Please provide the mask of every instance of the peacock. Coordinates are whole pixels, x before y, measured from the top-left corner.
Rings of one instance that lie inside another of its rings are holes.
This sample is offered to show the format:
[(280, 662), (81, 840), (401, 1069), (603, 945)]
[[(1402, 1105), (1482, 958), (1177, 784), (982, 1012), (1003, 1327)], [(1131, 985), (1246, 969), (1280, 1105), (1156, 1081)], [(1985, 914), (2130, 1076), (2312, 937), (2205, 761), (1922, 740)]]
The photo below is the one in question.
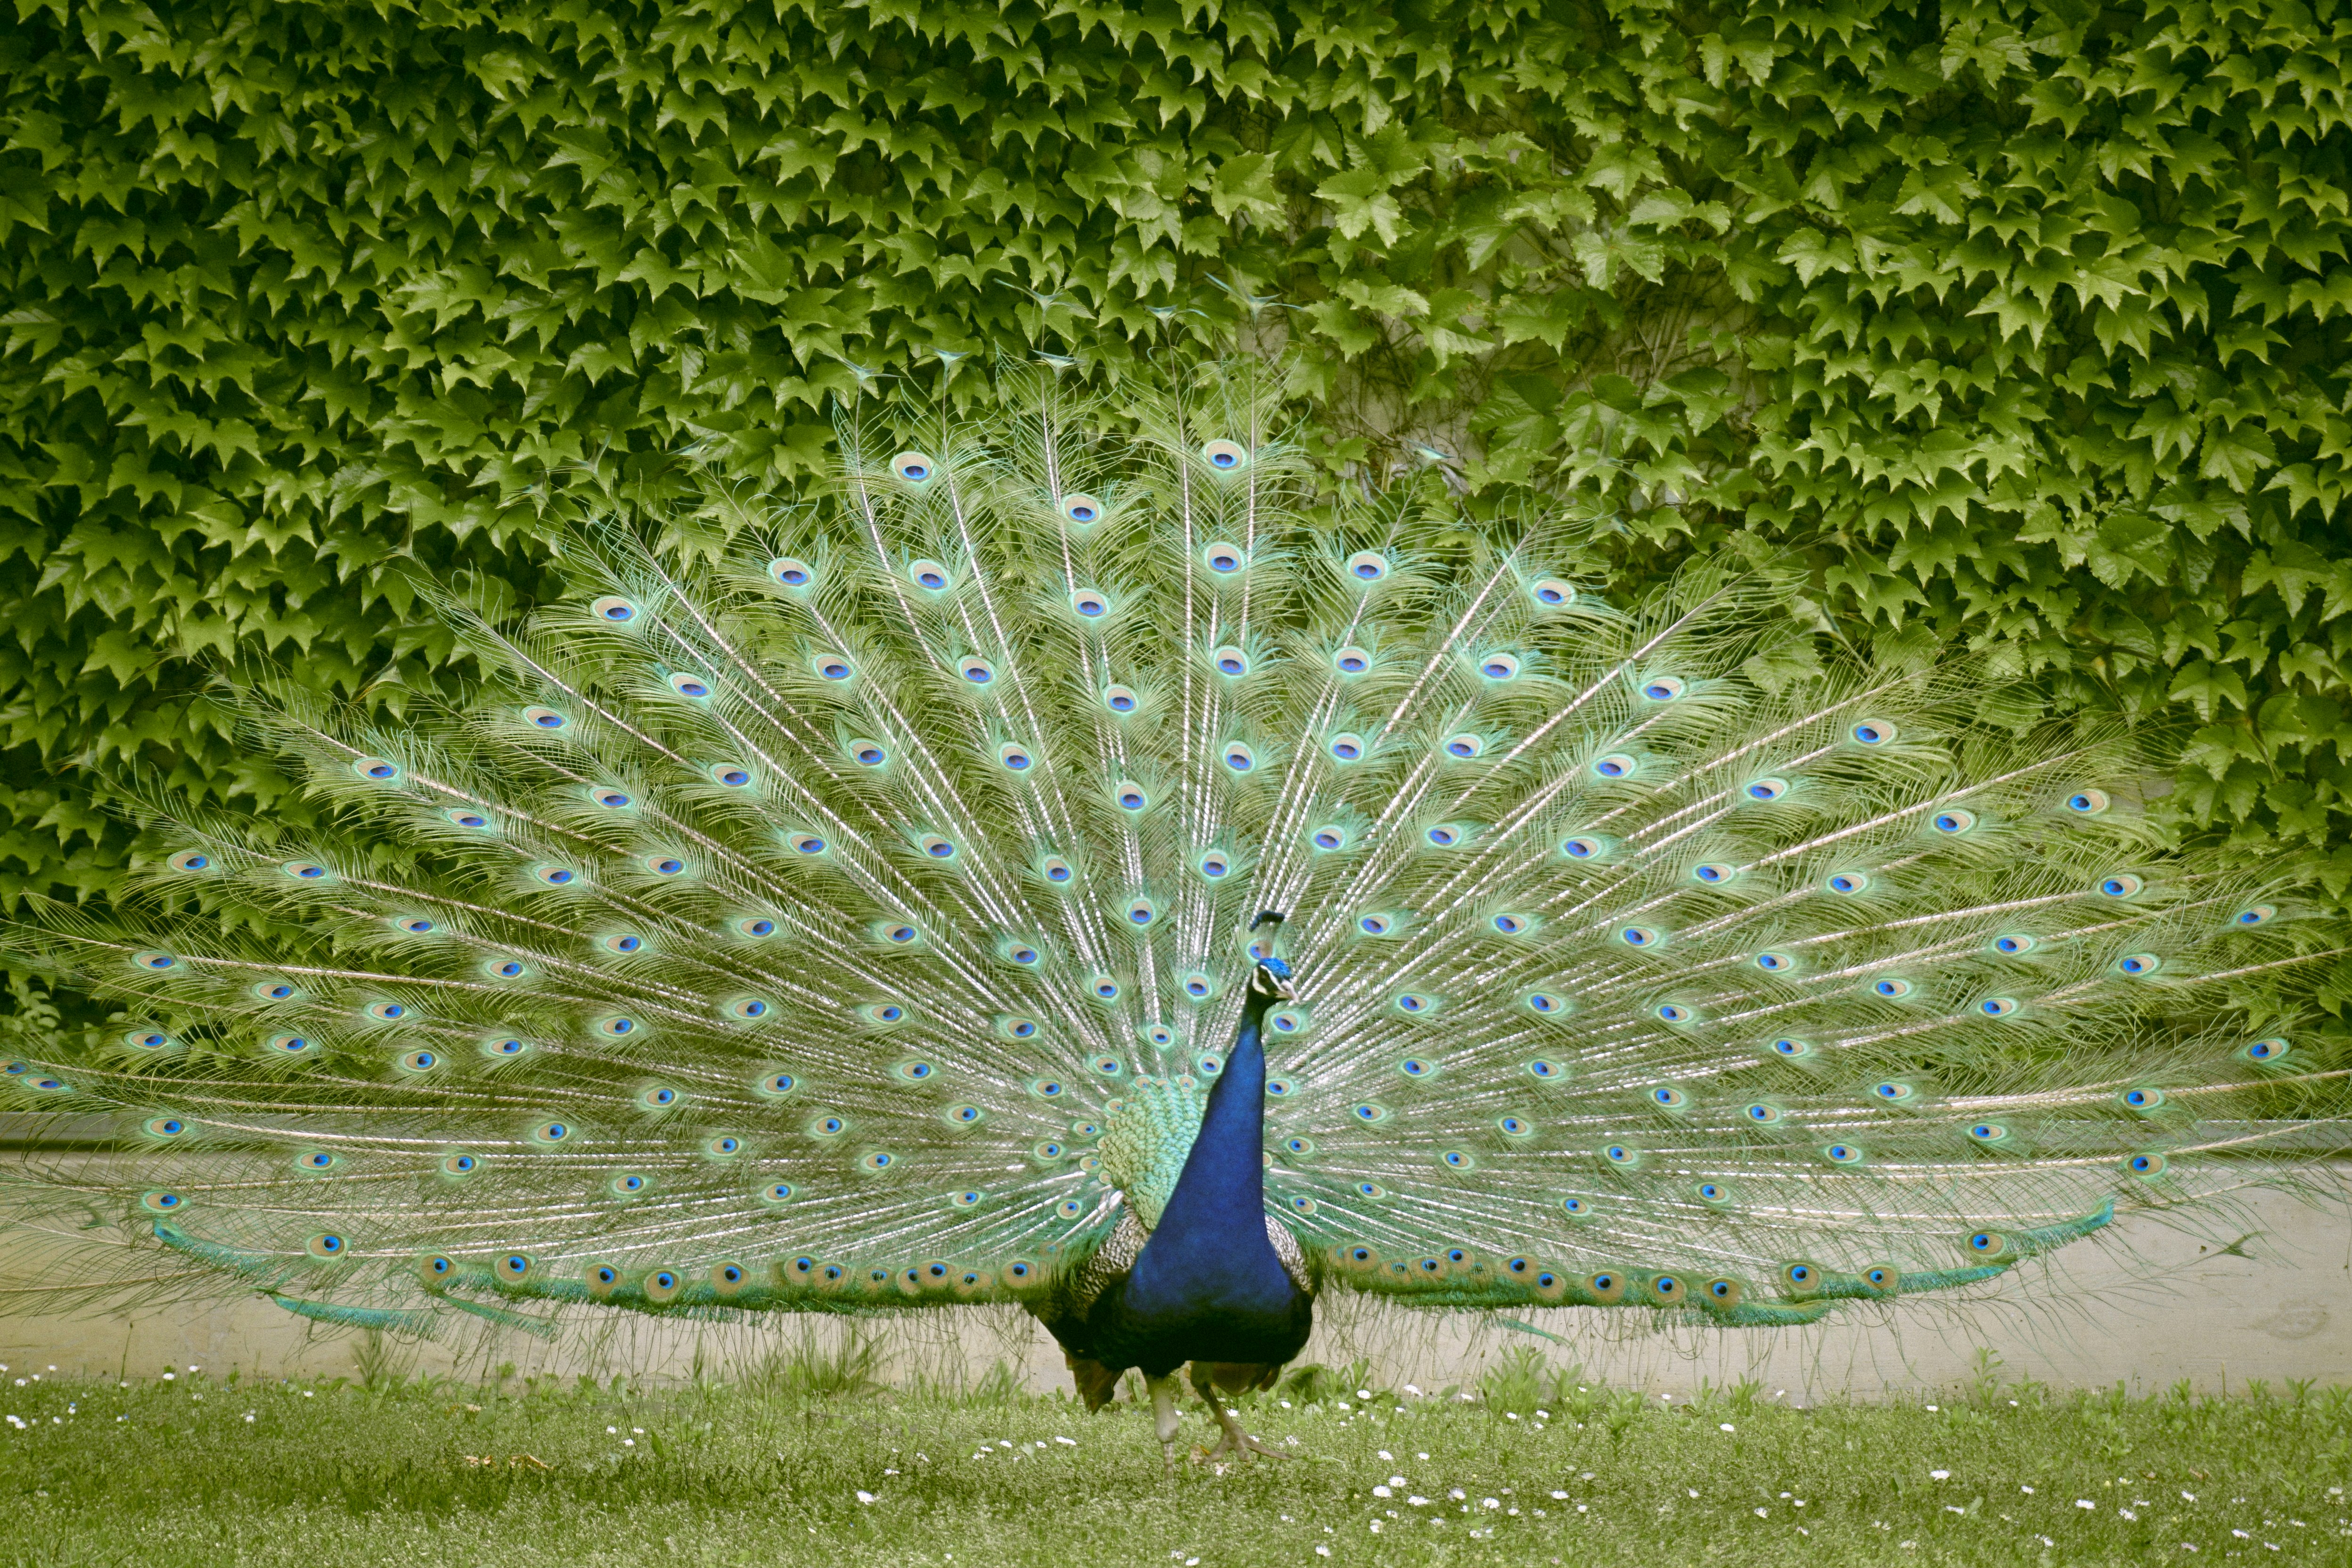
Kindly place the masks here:
[(141, 862), (105, 907), (48, 907), (7, 931), (12, 961), (115, 1011), (4, 1065), (4, 1108), (118, 1129), (104, 1155), (20, 1155), (0, 1194), (16, 1223), (79, 1237), (91, 1288), (257, 1292), (314, 1321), (425, 1335), (471, 1317), (537, 1332), (595, 1308), (691, 1316), (1021, 1303), (1058, 1339), (1090, 1410), (1139, 1370), (1172, 1456), (1185, 1367), (1223, 1431), (1209, 1457), (1259, 1451), (1223, 1395), (1271, 1382), (1307, 1343), (1318, 1296), (1349, 1289), (1440, 1310), (1622, 1309), (1689, 1323), (1769, 1328), (1990, 1279), (2141, 1208), (2221, 1204), (2282, 1130), (2331, 1134), (2338, 1068), (2303, 964), (2341, 950), (2262, 857), (2168, 847), (2161, 746), (2120, 721), (2051, 715), (2018, 669), (1914, 639), (1844, 640), (1811, 609), (1802, 562), (1712, 552), (1649, 590), (1612, 595), (1605, 520), (1533, 504), (1473, 515), (1441, 473), (1330, 483), (1285, 421), (1279, 374), (1235, 361), (1089, 393), (1054, 366), (861, 396), (840, 410), (838, 473), (818, 499), (782, 500), (712, 466), (695, 501), (657, 518), (589, 471), (530, 496), (563, 589), (527, 616), (458, 582), (414, 584), (477, 675), (457, 696), (380, 685), (341, 704), (281, 677), (227, 670), (217, 698), (275, 804), (245, 816), (144, 797)]

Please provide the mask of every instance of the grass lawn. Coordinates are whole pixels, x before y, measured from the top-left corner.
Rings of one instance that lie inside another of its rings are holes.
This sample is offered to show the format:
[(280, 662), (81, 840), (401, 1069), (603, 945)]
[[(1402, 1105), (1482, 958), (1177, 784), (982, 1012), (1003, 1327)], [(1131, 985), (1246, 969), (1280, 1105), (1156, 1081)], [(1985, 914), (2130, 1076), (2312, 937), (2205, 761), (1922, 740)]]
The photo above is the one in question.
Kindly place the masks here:
[[(1430, 1563), (2126, 1563), (2352, 1560), (2352, 1393), (2253, 1388), (2228, 1398), (2063, 1396), (1989, 1379), (1950, 1401), (1793, 1409), (1769, 1390), (1745, 1387), (1673, 1403), (1575, 1384), (1528, 1358), (1491, 1374), (1474, 1399), (1353, 1386), (1315, 1373), (1250, 1404), (1248, 1424), (1297, 1458), (1164, 1476), (1146, 1411), (1121, 1405), (1091, 1419), (1063, 1399), (887, 1389), (840, 1365), (795, 1365), (746, 1384), (647, 1390), (573, 1384), (241, 1381), (202, 1373), (131, 1382), (62, 1380), (19, 1364), (0, 1379), (0, 1564), (60, 1568), (79, 1564), (481, 1565), (861, 1563), (987, 1565)], [(1196, 1406), (1186, 1436), (1205, 1443), (1212, 1428)]]

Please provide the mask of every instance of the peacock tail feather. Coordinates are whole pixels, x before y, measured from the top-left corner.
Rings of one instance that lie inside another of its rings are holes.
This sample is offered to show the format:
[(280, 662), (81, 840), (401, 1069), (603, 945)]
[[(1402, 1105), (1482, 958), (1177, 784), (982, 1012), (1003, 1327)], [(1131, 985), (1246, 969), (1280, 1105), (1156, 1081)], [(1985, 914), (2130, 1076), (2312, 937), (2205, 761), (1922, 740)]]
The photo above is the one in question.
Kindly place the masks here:
[(155, 853), (106, 913), (56, 908), (8, 937), (16, 954), (121, 1009), (101, 1038), (5, 1064), (5, 1110), (111, 1119), (121, 1147), (102, 1158), (19, 1163), (8, 1194), (18, 1215), (94, 1215), (131, 1277), (153, 1279), (159, 1247), (196, 1277), (325, 1322), (425, 1331), (452, 1311), (543, 1330), (534, 1301), (677, 1311), (847, 1310), (1033, 1298), (1092, 1254), (1126, 1211), (1157, 1221), (1233, 1036), (1255, 945), (1278, 942), (1301, 997), (1267, 1016), (1266, 1193), (1328, 1289), (1354, 1287), (1433, 1306), (1639, 1305), (1725, 1323), (1801, 1323), (1835, 1305), (1985, 1279), (2138, 1207), (2210, 1199), (2271, 1133), (2243, 1117), (2328, 1090), (2342, 1072), (2294, 1035), (2311, 1010), (2297, 964), (2338, 952), (2242, 858), (2168, 853), (2143, 809), (2162, 768), (2125, 729), (2056, 722), (1980, 658), (1821, 656), (1775, 565), (1696, 560), (1666, 591), (1619, 605), (1575, 526), (1532, 518), (1427, 544), (1458, 521), (1410, 490), (1333, 500), (1282, 437), (1267, 388), (1229, 366), (1121, 406), (1123, 436), (1055, 381), (1007, 379), (981, 413), (895, 405), (848, 421), (831, 504), (782, 510), (727, 484), (650, 546), (625, 511), (551, 522), (571, 597), (526, 619), (437, 590), (482, 679), (470, 701), (390, 717), (250, 680), (231, 693), (257, 770), (291, 770), (304, 807), (269, 818), (154, 816)]

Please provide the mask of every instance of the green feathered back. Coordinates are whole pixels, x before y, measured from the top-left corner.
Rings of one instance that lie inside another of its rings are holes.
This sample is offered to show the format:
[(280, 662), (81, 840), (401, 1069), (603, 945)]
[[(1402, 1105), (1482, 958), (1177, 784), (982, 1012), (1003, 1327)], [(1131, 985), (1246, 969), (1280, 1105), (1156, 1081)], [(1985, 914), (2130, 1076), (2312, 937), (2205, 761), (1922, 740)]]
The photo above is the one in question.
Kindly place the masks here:
[(1024, 1298), (1085, 1258), (1129, 1204), (1155, 1218), (1234, 1032), (1258, 909), (1277, 909), (1300, 999), (1269, 1016), (1268, 1198), (1323, 1279), (1437, 1306), (1633, 1305), (1757, 1326), (1807, 1321), (1839, 1302), (1969, 1282), (2099, 1228), (2116, 1211), (2226, 1189), (2213, 1125), (2312, 1082), (2294, 964), (2332, 937), (2278, 906), (2257, 863), (2162, 854), (2140, 808), (2159, 772), (2126, 732), (2043, 723), (1979, 660), (1818, 661), (1779, 575), (1695, 560), (1668, 594), (1617, 605), (1570, 527), (1540, 520), (1433, 552), (1456, 521), (1399, 493), (1319, 503), (1250, 370), (1236, 366), (1119, 407), (1132, 437), (1101, 438), (1097, 411), (1014, 375), (985, 419), (901, 408), (844, 429), (845, 473), (830, 507), (780, 512), (726, 485), (656, 553), (625, 514), (574, 519), (558, 539), (572, 597), (519, 625), (448, 606), (486, 680), (463, 710), (370, 721), (270, 686), (239, 693), (256, 757), (299, 768), (331, 827), (158, 820), (159, 852), (107, 921), (60, 910), (13, 942), (125, 1011), (97, 1046), (6, 1067), (6, 1107), (113, 1117), (122, 1158), (18, 1172), (17, 1207), (98, 1209), (152, 1275), (153, 1251), (323, 1321), (421, 1329), (451, 1310), (541, 1327), (499, 1301), (591, 1302), (655, 1311), (863, 1308)]

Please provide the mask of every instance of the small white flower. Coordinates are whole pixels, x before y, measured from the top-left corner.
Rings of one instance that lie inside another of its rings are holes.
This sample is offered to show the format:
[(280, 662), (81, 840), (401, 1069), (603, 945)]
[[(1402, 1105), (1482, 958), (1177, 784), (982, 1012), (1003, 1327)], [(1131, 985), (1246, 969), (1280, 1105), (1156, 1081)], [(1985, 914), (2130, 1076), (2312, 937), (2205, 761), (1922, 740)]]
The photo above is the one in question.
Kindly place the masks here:
[(2184, 1500), (2193, 1503), (2197, 1500), (2195, 1494), (2183, 1490), (2179, 1494)]
[(1938, 1408), (1936, 1405), (1928, 1405), (1924, 1407), (1927, 1412), (1934, 1413), (1937, 1412)]
[(2092, 1500), (2075, 1500), (2075, 1506), (2080, 1509), (2095, 1510), (2096, 1505)]
[(2021, 1485), (2021, 1491), (2027, 1495), (2033, 1495), (2036, 1489), (2029, 1485)]
[(1075, 1440), (1064, 1436), (1057, 1435), (1053, 1439), (1055, 1444), (1063, 1446), (1075, 1447), (1078, 1446)]
[(1393, 1461), (1393, 1455), (1389, 1450), (1379, 1450), (1377, 1456), (1382, 1461)]
[(1375, 1486), (1371, 1489), (1373, 1496), (1380, 1498), (1387, 1498), (1394, 1496), (1393, 1491), (1390, 1486), (1384, 1484)]
[(1480, 1507), (1488, 1510), (1496, 1510), (1501, 1507), (1499, 1500), (1491, 1496), (1481, 1500)]
[(1407, 1478), (1400, 1474), (1390, 1477), (1387, 1484), (1392, 1487), (1402, 1487), (1408, 1484)]
[(1566, 1500), (1570, 1495), (1565, 1489), (1553, 1489), (1549, 1495), (1554, 1500)]
[(2120, 1517), (2128, 1521), (2136, 1521), (2137, 1515), (2129, 1509), (2119, 1508), (2117, 1511)]
[(162, 1381), (175, 1381), (175, 1374), (168, 1371), (162, 1374)]
[(618, 1435), (618, 1427), (609, 1425), (605, 1429), (608, 1435)]
[(1519, 1414), (1513, 1412), (1505, 1412), (1506, 1419), (1516, 1422), (1520, 1419)]
[(1408, 1496), (1407, 1500), (1409, 1506), (1417, 1507), (1423, 1507), (1428, 1505), (1430, 1500), (1425, 1497), (1416, 1494)]
[(1372, 1521), (1370, 1525), (1370, 1531), (1373, 1533), (1380, 1533), (1382, 1528), (1382, 1523), (1379, 1521)]
[(1462, 1489), (1456, 1488), (1450, 1490), (1447, 1494), (1450, 1500), (1459, 1501), (1466, 1500), (1466, 1494)]
[(1734, 1433), (1736, 1429), (1734, 1425), (1727, 1422), (1719, 1424), (1719, 1430), (1726, 1433)]
[(1769, 1518), (1769, 1509), (1759, 1505), (1752, 1510), (1758, 1518)]
[(877, 1500), (876, 1494), (859, 1489), (855, 1494), (857, 1501), (862, 1505), (868, 1505)]
[(1330, 1552), (1328, 1545), (1318, 1544), (1315, 1549), (1316, 1554), (1324, 1557), (1328, 1557)]
[(1936, 1469), (1929, 1472), (1931, 1479), (1941, 1481), (1949, 1478), (1950, 1472), (1946, 1469)]
[(249, 1424), (256, 1422), (256, 1413), (248, 1412), (244, 1414), (243, 1420)]

